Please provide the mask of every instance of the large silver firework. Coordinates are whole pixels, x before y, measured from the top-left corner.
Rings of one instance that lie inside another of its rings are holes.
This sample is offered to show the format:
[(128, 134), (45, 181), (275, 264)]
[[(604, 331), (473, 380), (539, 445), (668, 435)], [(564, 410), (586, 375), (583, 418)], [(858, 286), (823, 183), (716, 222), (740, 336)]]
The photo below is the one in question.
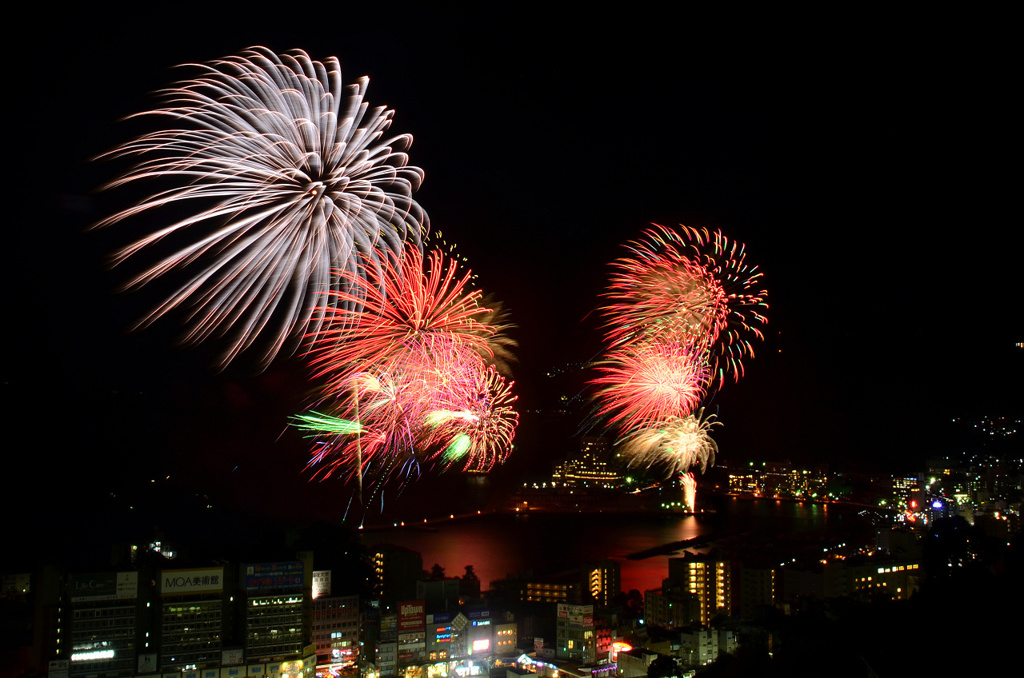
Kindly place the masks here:
[(102, 221), (101, 227), (150, 211), (173, 214), (168, 223), (116, 253), (117, 263), (167, 238), (173, 251), (126, 283), (129, 288), (139, 287), (173, 270), (188, 267), (192, 274), (167, 298), (138, 323), (143, 326), (179, 307), (189, 308), (187, 341), (199, 342), (212, 336), (231, 337), (221, 364), (226, 364), (260, 339), (263, 366), (282, 350), (294, 348), (303, 335), (316, 335), (326, 320), (325, 293), (344, 284), (331, 270), (347, 271), (350, 279), (390, 258), (398, 258), (408, 239), (419, 249), (428, 227), (428, 217), (411, 196), (423, 179), (423, 171), (408, 164), (409, 135), (385, 136), (395, 111), (371, 106), (364, 100), (368, 77), (344, 87), (337, 58), (314, 61), (302, 50), (279, 55), (263, 47), (253, 47), (239, 54), (196, 66), (200, 73), (161, 92), (163, 107), (138, 114), (171, 121), (169, 128), (144, 135), (108, 153), (107, 157), (138, 156), (141, 162), (107, 187), (153, 178), (161, 187), (139, 203)]

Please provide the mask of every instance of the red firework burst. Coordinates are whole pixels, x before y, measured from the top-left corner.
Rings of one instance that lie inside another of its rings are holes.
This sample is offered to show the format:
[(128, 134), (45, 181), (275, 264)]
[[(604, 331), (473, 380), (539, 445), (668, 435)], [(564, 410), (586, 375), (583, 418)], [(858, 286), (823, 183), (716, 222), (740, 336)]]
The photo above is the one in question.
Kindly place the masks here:
[(700, 402), (710, 379), (710, 371), (706, 362), (706, 351), (690, 345), (659, 341), (633, 342), (611, 351), (606, 360), (597, 367), (602, 375), (590, 382), (603, 387), (596, 395), (602, 401), (597, 414), (608, 417), (608, 424), (619, 424), (627, 433), (647, 423), (690, 414)]
[(606, 297), (613, 302), (602, 309), (606, 319), (606, 336), (613, 347), (654, 338), (708, 349), (712, 368), (721, 384), (727, 371), (737, 380), (743, 372), (742, 358), (754, 355), (751, 339), (764, 339), (760, 327), (767, 322), (760, 310), (767, 309), (766, 291), (760, 287), (762, 275), (755, 266), (747, 265), (744, 246), (716, 232), (682, 226), (677, 231), (654, 225), (641, 240), (629, 244), (630, 256), (615, 260)]
[(471, 273), (459, 276), (456, 263), (447, 259), (438, 251), (432, 251), (426, 259), (417, 249), (409, 249), (397, 265), (389, 261), (382, 267), (367, 266), (366, 276), (359, 276), (343, 271), (339, 274), (346, 284), (343, 291), (328, 291), (327, 300), (332, 310), (327, 328), (315, 337), (308, 353), (317, 378), (328, 377), (328, 389), (338, 386), (350, 372), (364, 369), (371, 364), (384, 365), (434, 344), (436, 340), (446, 344), (457, 344), (483, 355), (491, 355), (487, 340), (494, 331), (479, 319), (490, 310), (479, 305), (480, 291), (466, 289)]

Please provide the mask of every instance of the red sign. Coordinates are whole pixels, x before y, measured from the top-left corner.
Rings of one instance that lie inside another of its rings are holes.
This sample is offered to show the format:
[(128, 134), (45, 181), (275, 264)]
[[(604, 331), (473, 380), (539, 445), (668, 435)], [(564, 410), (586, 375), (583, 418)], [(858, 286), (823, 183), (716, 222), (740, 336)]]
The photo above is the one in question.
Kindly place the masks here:
[(398, 632), (410, 631), (425, 628), (425, 612), (424, 601), (420, 600), (399, 602), (398, 627)]

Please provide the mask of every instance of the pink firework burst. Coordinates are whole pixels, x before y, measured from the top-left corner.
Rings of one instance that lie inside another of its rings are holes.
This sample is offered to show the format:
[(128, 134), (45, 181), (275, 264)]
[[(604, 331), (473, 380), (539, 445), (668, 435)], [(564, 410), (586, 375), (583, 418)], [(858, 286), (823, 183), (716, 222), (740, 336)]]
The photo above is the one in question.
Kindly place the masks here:
[(613, 350), (598, 367), (601, 375), (590, 382), (603, 388), (596, 394), (601, 403), (597, 414), (608, 417), (608, 424), (619, 425), (627, 432), (635, 429), (650, 421), (659, 421), (688, 414), (700, 403), (710, 378), (710, 371), (706, 362), (706, 351), (687, 344), (651, 340), (632, 343)]
[(761, 328), (767, 321), (761, 311), (767, 308), (766, 292), (761, 286), (763, 275), (746, 261), (745, 246), (730, 240), (720, 232), (681, 226), (676, 231), (655, 224), (641, 240), (628, 244), (631, 255), (615, 260), (606, 297), (612, 302), (602, 309), (606, 319), (606, 335), (611, 346), (621, 346), (654, 338), (709, 349), (711, 368), (721, 384), (729, 371), (737, 381), (743, 372), (742, 358), (754, 356), (751, 339), (763, 339)]

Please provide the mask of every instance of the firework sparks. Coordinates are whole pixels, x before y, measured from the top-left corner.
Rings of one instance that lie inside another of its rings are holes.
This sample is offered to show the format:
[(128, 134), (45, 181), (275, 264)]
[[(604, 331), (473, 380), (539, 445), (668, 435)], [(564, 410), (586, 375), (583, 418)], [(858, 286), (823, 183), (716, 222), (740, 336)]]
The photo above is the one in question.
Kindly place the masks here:
[(363, 476), (370, 475), (386, 479), (395, 473), (402, 472), (407, 475), (419, 469), (413, 448), (414, 430), (419, 413), (407, 406), (416, 400), (405, 392), (409, 385), (385, 372), (376, 374), (364, 372), (351, 375), (333, 403), (334, 414), (322, 414), (316, 411), (293, 418), (293, 426), (310, 433), (314, 440), (313, 452), (307, 468), (316, 468), (312, 477), (326, 479), (337, 473), (358, 479), (361, 486)]
[(698, 465), (703, 472), (709, 464), (713, 465), (718, 446), (710, 436), (711, 427), (720, 424), (712, 413), (705, 418), (701, 408), (696, 413), (683, 417), (673, 417), (661, 422), (653, 422), (632, 434), (625, 442), (624, 451), (629, 460), (629, 465), (649, 467), (666, 466), (671, 475), (681, 474)]
[(630, 344), (610, 352), (607, 359), (597, 366), (602, 375), (590, 382), (602, 387), (597, 396), (602, 402), (597, 413), (602, 416), (607, 415), (609, 425), (618, 425), (628, 432), (649, 421), (659, 421), (688, 414), (699, 404), (710, 377), (709, 369), (706, 364), (706, 351), (700, 351), (691, 346), (659, 341), (649, 341)]
[(466, 347), (482, 355), (490, 355), (487, 340), (494, 331), (478, 319), (489, 310), (479, 305), (480, 291), (466, 289), (471, 273), (459, 276), (457, 264), (434, 250), (426, 258), (416, 249), (407, 251), (399, 263), (386, 262), (382, 268), (367, 271), (365, 277), (341, 271), (352, 290), (332, 290), (327, 294), (329, 303), (322, 312), (334, 309), (326, 327), (310, 347), (311, 364), (317, 369), (316, 377), (344, 376), (354, 366), (364, 366), (369, 363), (387, 364), (397, 359), (407, 360), (410, 352), (418, 357), (422, 352), (441, 353)]
[[(368, 452), (358, 445), (359, 437), (337, 435), (323, 427), (311, 462), (323, 470), (344, 467), (351, 474), (383, 468), (382, 481), (399, 468), (405, 478), (424, 464), (467, 471), (488, 471), (507, 457), (518, 421), (510, 384), (484, 358), (492, 355), (489, 345), (498, 316), (480, 304), (480, 292), (466, 289), (471, 273), (460, 274), (455, 263), (435, 250), (425, 257), (419, 251), (410, 249), (398, 263), (388, 262), (376, 272), (369, 270), (365, 278), (348, 280), (358, 291), (332, 291), (327, 296), (334, 309), (324, 330), (315, 338), (308, 353), (318, 378), (325, 380), (324, 395), (315, 407), (345, 421), (356, 421), (374, 435)], [(386, 374), (388, 388), (376, 387)], [(358, 311), (351, 301), (362, 299)], [(367, 466), (366, 454), (376, 457)]]
[(442, 459), (448, 466), (460, 462), (464, 471), (488, 471), (505, 460), (510, 452), (519, 417), (513, 406), (516, 398), (511, 392), (512, 383), (505, 380), (492, 365), (480, 372), (470, 389), (452, 390), (440, 396), (439, 401), (447, 400), (462, 406), (458, 409), (451, 408), (434, 410), (427, 417), (429, 442), (428, 447), (439, 449), (443, 448)]
[(645, 239), (629, 244), (630, 256), (615, 261), (607, 296), (612, 302), (603, 309), (607, 319), (606, 332), (611, 345), (620, 346), (654, 337), (709, 349), (710, 363), (721, 385), (727, 372), (737, 381), (743, 372), (742, 358), (754, 356), (751, 339), (764, 340), (760, 327), (767, 322), (761, 310), (767, 308), (765, 290), (760, 287), (762, 274), (746, 261), (745, 246), (730, 240), (718, 231), (713, 233), (684, 226), (675, 231), (656, 225), (645, 233)]
[[(395, 473), (406, 479), (428, 461), (447, 469), (459, 464), (464, 471), (488, 471), (508, 457), (518, 420), (511, 385), (491, 366), (485, 367), (481, 358), (471, 351), (463, 349), (461, 365), (456, 356), (429, 352), (413, 353), (391, 363), (390, 372), (350, 374), (332, 398), (334, 414), (312, 413), (294, 418), (296, 427), (312, 433), (316, 440), (309, 466), (317, 469), (313, 477), (327, 478), (336, 472), (347, 473), (349, 477), (372, 475), (385, 482)], [(446, 356), (440, 361), (432, 360), (439, 355)]]
[[(176, 212), (175, 205), (197, 205), (191, 214), (157, 230), (116, 253), (118, 263), (167, 239), (176, 251), (131, 279), (126, 287), (144, 286), (174, 269), (189, 267), (192, 276), (138, 324), (146, 325), (178, 307), (189, 307), (187, 340), (198, 342), (217, 335), (232, 337), (221, 363), (226, 364), (261, 338), (267, 345), (260, 360), (265, 367), (279, 351), (294, 348), (302, 335), (316, 335), (328, 314), (317, 302), (326, 290), (340, 291), (342, 285), (398, 255), (409, 240), (418, 248), (429, 224), (425, 213), (410, 195), (422, 183), (423, 171), (408, 164), (409, 135), (385, 137), (394, 112), (365, 102), (367, 77), (345, 87), (337, 58), (315, 61), (300, 50), (279, 56), (260, 46), (240, 54), (197, 66), (200, 74), (162, 92), (164, 107), (144, 113), (171, 121), (176, 127), (147, 134), (112, 151), (107, 157), (140, 157), (142, 161), (109, 187), (145, 180), (171, 181), (173, 185), (100, 222), (101, 227), (152, 211)], [(331, 276), (340, 267), (348, 277)]]

